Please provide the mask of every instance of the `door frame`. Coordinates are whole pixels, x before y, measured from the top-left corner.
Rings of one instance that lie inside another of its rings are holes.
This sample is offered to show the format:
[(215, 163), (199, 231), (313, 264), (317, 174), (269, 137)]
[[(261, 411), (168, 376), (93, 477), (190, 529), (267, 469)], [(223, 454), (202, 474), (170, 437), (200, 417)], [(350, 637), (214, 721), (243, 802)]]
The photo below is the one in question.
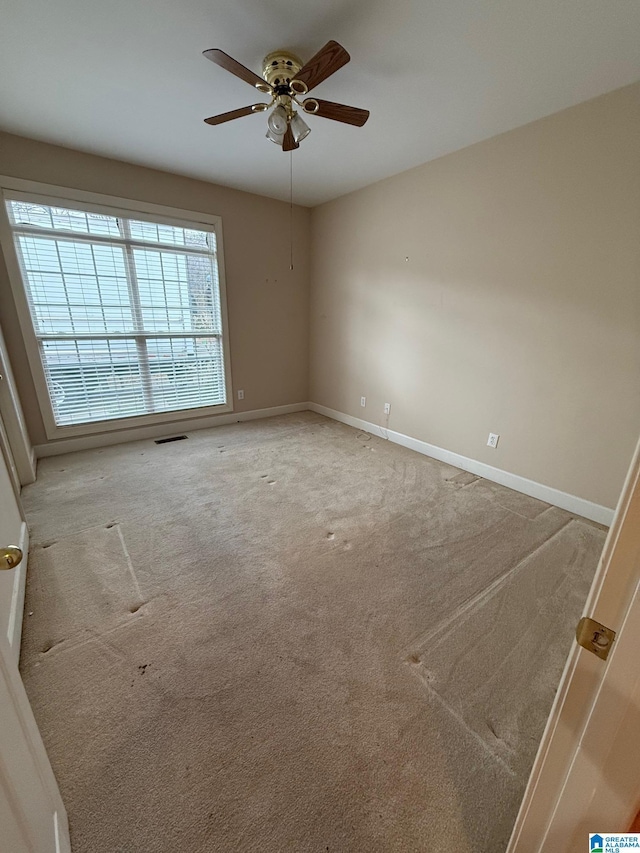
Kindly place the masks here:
[(0, 544), (5, 545), (16, 545), (23, 551), (23, 557), (20, 563), (13, 571), (14, 575), (7, 638), (13, 660), (17, 666), (19, 662), (23, 619), (27, 569), (29, 550), (29, 531), (23, 506), (20, 497), (20, 486), (19, 477), (13, 458), (4, 423), (3, 414), (0, 410), (0, 453), (5, 463), (11, 479), (16, 503), (19, 511), (21, 522), (19, 541)]
[(12, 369), (3, 335), (2, 328), (0, 328), (0, 416), (3, 422), (3, 429), (0, 435), (0, 442), (12, 476), (16, 476), (19, 486), (33, 483), (36, 478), (36, 460), (34, 448), (31, 443), (18, 394)]

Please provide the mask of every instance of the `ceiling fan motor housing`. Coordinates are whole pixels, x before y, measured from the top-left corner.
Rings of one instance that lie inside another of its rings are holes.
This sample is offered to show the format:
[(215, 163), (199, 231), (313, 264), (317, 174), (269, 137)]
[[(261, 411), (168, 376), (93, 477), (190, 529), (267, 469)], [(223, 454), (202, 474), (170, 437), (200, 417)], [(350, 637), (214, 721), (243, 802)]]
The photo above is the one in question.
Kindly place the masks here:
[(263, 66), (262, 75), (267, 82), (275, 88), (277, 94), (285, 94), (284, 90), (278, 91), (281, 86), (289, 92), (289, 85), (303, 65), (299, 57), (285, 50), (278, 50), (267, 55), (263, 61)]

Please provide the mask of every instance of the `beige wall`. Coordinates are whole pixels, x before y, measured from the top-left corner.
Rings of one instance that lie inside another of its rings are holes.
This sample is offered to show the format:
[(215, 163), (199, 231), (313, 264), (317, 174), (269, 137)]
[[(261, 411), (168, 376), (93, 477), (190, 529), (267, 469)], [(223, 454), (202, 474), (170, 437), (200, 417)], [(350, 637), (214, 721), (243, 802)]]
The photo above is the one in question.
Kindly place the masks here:
[[(315, 209), (311, 215), (312, 266), (309, 270), (310, 211), (295, 207), (296, 270), (289, 272), (288, 209), (284, 203), (198, 181), (0, 133), (0, 174), (219, 215), (223, 218), (234, 389), (244, 388), (246, 397), (234, 407), (242, 411), (308, 400), (386, 426), (383, 403), (392, 403), (389, 428), (607, 506), (614, 506), (640, 429), (640, 84), (636, 84), (401, 174)], [(47, 442), (3, 264), (0, 255), (0, 317), (33, 443)], [(485, 446), (489, 430), (502, 435), (496, 452)], [(311, 283), (310, 386), (309, 359), (309, 279)]]
[[(308, 401), (308, 350), (309, 210), (294, 207), (294, 271), (290, 273), (289, 206), (285, 203), (199, 181), (0, 133), (0, 174), (221, 216), (223, 224), (233, 387), (245, 390), (245, 400), (233, 403), (236, 412)], [(3, 259), (0, 254), (0, 318), (33, 444), (43, 444), (47, 441), (17, 321)]]
[[(384, 426), (383, 404), (392, 403), (389, 428), (609, 507), (616, 503), (640, 430), (640, 87), (638, 83), (383, 181), (315, 209), (312, 215), (311, 400)], [(501, 434), (498, 450), (486, 447), (489, 430)], [(362, 395), (368, 397), (365, 410), (358, 405)]]

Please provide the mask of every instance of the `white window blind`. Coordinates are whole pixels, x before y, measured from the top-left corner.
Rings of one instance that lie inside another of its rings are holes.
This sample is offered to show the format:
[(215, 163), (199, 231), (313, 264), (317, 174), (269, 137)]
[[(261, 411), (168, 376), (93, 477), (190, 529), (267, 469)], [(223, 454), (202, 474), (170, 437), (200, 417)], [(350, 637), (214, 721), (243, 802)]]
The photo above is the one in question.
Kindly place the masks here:
[(65, 426), (226, 404), (225, 369), (215, 231), (167, 224), (43, 204), (11, 198), (6, 203), (56, 426)]

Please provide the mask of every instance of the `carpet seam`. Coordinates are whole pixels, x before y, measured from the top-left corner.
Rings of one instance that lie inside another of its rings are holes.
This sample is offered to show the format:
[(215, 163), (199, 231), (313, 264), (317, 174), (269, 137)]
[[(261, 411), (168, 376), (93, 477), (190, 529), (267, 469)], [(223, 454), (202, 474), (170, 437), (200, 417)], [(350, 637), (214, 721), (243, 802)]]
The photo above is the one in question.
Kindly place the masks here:
[(444, 618), (437, 626), (422, 634), (406, 645), (400, 652), (400, 658), (404, 659), (411, 653), (425, 644), (434, 636), (445, 629), (452, 623), (483, 602), (494, 593), (534, 555), (568, 527), (575, 519), (569, 518), (559, 529), (519, 560), (515, 565), (508, 569), (478, 593), (463, 603), (449, 616)]
[(120, 523), (115, 525), (121, 543), (127, 567), (132, 579), (135, 590), (138, 596), (138, 601), (143, 601), (143, 595), (133, 565), (132, 561), (125, 542)]
[(519, 774), (497, 753), (493, 750), (481, 736), (473, 729), (468, 724), (460, 714), (436, 691), (416, 672), (415, 675), (419, 680), (429, 695), (439, 703), (447, 712), (451, 716), (458, 722), (460, 726), (470, 734), (474, 740), (482, 746), (483, 750), (513, 778), (518, 778)]
[[(28, 674), (34, 669), (43, 665), (51, 658), (58, 654), (74, 651), (92, 642), (104, 642), (104, 638), (130, 625), (132, 618), (140, 618), (135, 614), (130, 614), (129, 618), (122, 616), (118, 622), (103, 631), (96, 631), (92, 628), (83, 628), (66, 638), (57, 642), (45, 652), (40, 652), (38, 658), (32, 660), (29, 664), (20, 666), (21, 673)], [(143, 603), (146, 604), (160, 596), (156, 596)], [(85, 630), (91, 636), (84, 636)], [(74, 640), (82, 635), (82, 639)], [(145, 613), (140, 615), (145, 618)]]
[[(540, 503), (544, 503), (546, 507), (534, 516), (527, 516), (502, 504), (492, 493), (488, 495), (481, 495), (484, 499), (499, 506), (507, 512), (512, 514), (520, 518), (530, 521), (536, 521), (541, 516), (549, 510), (553, 508), (558, 508), (553, 505), (535, 498), (530, 499)], [(472, 488), (480, 482), (486, 482), (490, 483), (492, 482), (478, 475), (475, 480), (461, 487), (463, 489), (470, 489), (474, 494), (479, 490)], [(509, 487), (500, 487), (502, 488), (509, 489)]]
[[(523, 563), (563, 531), (576, 520), (571, 518), (554, 534), (504, 575), (499, 578), (453, 615), (441, 628), (447, 627), (471, 609), (475, 609), (502, 586), (519, 570), (523, 568)], [(469, 725), (461, 714), (453, 708), (439, 692), (432, 686), (421, 672), (422, 665), (415, 667), (415, 663), (405, 660), (405, 664), (412, 666), (418, 679), (429, 695), (436, 698), (462, 726), (468, 730), (502, 766), (506, 767), (515, 778), (519, 775), (517, 771), (510, 767), (498, 753), (494, 751), (479, 733)], [(423, 641), (423, 645), (440, 629), (437, 629)], [(512, 649), (508, 656), (512, 653)]]

